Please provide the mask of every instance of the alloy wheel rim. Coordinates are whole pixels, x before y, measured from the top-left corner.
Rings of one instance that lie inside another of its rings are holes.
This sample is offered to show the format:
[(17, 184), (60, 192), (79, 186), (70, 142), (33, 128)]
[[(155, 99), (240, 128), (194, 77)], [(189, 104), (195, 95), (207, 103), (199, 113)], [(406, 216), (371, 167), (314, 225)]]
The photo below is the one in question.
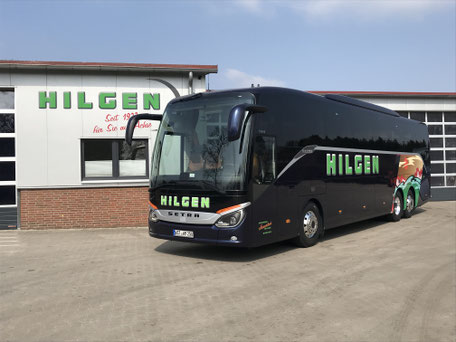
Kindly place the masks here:
[(401, 202), (399, 197), (395, 197), (394, 202), (394, 211), (395, 215), (399, 215), (401, 211), (401, 205), (400, 201)]
[(307, 238), (312, 238), (316, 233), (318, 229), (318, 220), (314, 212), (313, 211), (309, 211), (305, 214), (303, 222), (304, 233)]
[(409, 194), (407, 197), (407, 210), (410, 211), (413, 209), (413, 199), (411, 195)]

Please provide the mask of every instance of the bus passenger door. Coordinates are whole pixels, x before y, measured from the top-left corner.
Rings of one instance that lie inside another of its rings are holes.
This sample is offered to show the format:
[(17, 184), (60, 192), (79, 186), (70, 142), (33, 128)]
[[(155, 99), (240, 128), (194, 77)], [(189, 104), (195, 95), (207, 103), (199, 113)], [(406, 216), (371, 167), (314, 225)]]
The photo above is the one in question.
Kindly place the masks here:
[(252, 163), (251, 167), (252, 173), (253, 205), (253, 234), (254, 240), (260, 244), (271, 242), (278, 238), (277, 213), (277, 190), (273, 183), (276, 176), (276, 140), (274, 136), (257, 135), (254, 140)]

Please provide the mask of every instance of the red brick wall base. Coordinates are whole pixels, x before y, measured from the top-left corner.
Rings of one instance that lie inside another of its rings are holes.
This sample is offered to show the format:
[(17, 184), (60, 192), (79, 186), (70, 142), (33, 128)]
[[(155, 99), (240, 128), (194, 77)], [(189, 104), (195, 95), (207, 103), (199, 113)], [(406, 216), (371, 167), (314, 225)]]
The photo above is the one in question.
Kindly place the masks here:
[(34, 189), (20, 190), (20, 229), (28, 229), (69, 228), (99, 228), (147, 226), (148, 206), (148, 187), (118, 187), (116, 188), (95, 188), (61, 189)]

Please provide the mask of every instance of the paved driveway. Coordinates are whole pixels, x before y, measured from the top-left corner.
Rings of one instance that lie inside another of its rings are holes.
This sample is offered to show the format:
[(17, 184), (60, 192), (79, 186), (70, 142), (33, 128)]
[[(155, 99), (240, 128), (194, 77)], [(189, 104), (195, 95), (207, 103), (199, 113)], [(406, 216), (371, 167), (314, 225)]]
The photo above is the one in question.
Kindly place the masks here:
[(222, 248), (151, 239), (145, 229), (113, 229), (50, 231), (0, 231), (0, 341), (33, 341), (288, 341), (455, 341), (456, 202), (431, 202), (418, 210), (414, 217), (395, 223), (372, 220), (331, 230), (320, 244), (308, 249), (298, 249), (286, 242), (250, 250)]

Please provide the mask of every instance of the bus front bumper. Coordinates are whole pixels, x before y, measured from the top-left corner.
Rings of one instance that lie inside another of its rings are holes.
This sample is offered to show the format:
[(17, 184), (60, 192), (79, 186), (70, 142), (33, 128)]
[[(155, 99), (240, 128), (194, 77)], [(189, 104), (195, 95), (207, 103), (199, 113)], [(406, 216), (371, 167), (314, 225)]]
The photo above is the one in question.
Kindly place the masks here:
[[(205, 225), (183, 224), (163, 221), (153, 222), (149, 221), (149, 236), (157, 238), (171, 240), (218, 245), (242, 247), (250, 247), (247, 238), (246, 220), (244, 219), (239, 225), (234, 228), (219, 228), (214, 225)], [(175, 236), (180, 232), (191, 232), (189, 233), (184, 233), (189, 237)]]

